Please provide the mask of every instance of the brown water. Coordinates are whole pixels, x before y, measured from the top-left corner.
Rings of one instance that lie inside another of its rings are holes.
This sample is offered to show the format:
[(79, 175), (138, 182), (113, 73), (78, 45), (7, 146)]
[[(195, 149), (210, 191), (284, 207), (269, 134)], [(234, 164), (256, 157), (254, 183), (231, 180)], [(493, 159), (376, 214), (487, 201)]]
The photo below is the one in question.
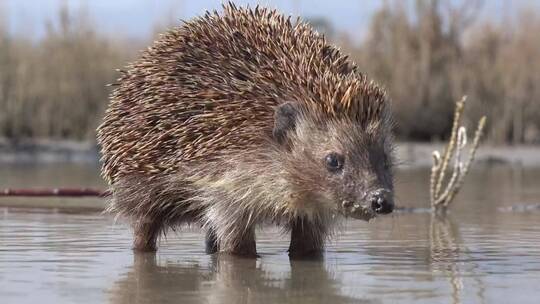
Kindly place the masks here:
[[(499, 167), (478, 168), (469, 176), (465, 187), (446, 218), (436, 218), (427, 213), (404, 213), (377, 219), (369, 223), (352, 221), (346, 223), (343, 233), (330, 244), (323, 261), (289, 261), (286, 253), (287, 239), (270, 226), (258, 233), (258, 249), (261, 257), (255, 260), (203, 254), (203, 235), (195, 229), (185, 229), (178, 233), (171, 233), (156, 254), (135, 254), (130, 250), (131, 235), (126, 225), (96, 211), (72, 209), (79, 204), (101, 208), (101, 200), (2, 199), (0, 210), (0, 303), (300, 303), (540, 303), (540, 211), (512, 212), (499, 211), (501, 207), (540, 204), (540, 170)], [(101, 185), (95, 169), (82, 166), (44, 167), (1, 167), (0, 186)], [(426, 185), (428, 178), (426, 169), (399, 172), (397, 183), (398, 202), (401, 206), (424, 207), (428, 205)], [(5, 207), (28, 205), (48, 206), (44, 208)], [(54, 206), (67, 206), (71, 208), (50, 208)]]

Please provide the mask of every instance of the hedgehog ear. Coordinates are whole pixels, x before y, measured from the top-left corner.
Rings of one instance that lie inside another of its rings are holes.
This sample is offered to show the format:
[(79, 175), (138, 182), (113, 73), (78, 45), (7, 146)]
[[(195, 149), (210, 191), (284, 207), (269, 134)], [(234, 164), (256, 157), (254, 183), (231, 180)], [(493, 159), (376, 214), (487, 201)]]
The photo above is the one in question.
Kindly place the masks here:
[(300, 113), (299, 106), (296, 102), (286, 102), (276, 107), (274, 115), (274, 121), (273, 136), (276, 141), (280, 144), (285, 143), (287, 138), (287, 133), (292, 130), (296, 127), (296, 121)]

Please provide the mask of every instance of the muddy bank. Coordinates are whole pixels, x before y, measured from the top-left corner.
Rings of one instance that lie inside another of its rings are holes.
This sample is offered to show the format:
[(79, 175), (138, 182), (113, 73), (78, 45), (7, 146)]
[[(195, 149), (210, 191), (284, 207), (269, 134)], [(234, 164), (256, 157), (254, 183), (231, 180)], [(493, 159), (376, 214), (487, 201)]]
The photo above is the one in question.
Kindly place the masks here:
[[(0, 140), (0, 163), (15, 164), (66, 163), (93, 163), (97, 164), (99, 160), (98, 148), (94, 142), (56, 141), (47, 140), (27, 142), (21, 142), (14, 144)], [(482, 145), (479, 149), (477, 155), (477, 162), (488, 165), (493, 164), (506, 164), (527, 167), (540, 167), (540, 146), (496, 146)], [(432, 157), (431, 155), (434, 150), (438, 150), (442, 152), (445, 144), (428, 143), (400, 142), (396, 146), (396, 153), (398, 161), (398, 167), (403, 168), (410, 168), (427, 167), (431, 166)]]

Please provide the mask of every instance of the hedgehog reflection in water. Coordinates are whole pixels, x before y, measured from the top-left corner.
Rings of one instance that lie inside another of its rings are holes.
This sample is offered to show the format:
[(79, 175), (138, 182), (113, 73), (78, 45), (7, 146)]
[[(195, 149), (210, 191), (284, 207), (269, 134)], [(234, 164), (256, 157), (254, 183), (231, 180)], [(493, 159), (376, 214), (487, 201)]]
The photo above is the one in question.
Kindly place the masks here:
[(156, 239), (167, 229), (186, 223), (200, 224), (207, 232), (207, 250), (255, 256), (255, 226), (271, 222), (291, 231), (290, 256), (303, 256), (321, 253), (325, 241), (333, 232), (336, 220), (341, 215), (369, 220), (377, 214), (392, 212), (393, 206), (391, 110), (385, 92), (361, 73), (351, 61), (305, 23), (294, 22), (272, 10), (240, 8), (228, 3), (222, 13), (208, 13), (167, 32), (122, 73), (111, 96), (104, 120), (98, 130), (98, 138), (102, 151), (102, 173), (109, 183), (113, 194), (108, 210), (131, 220), (134, 231), (134, 249), (146, 251), (156, 250)]

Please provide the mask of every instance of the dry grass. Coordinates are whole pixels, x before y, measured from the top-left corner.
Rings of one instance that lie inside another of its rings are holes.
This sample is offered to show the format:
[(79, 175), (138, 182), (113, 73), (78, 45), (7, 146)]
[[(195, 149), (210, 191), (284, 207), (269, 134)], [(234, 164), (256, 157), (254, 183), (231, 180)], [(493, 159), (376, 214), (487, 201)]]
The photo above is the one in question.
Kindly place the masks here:
[(121, 66), (127, 57), (126, 46), (119, 46), (94, 31), (94, 26), (83, 16), (70, 17), (64, 9), (58, 15), (59, 26), (48, 25), (45, 37), (38, 41), (30, 41), (19, 35), (10, 35), (0, 27), (0, 109), (0, 136), (13, 140), (28, 138), (53, 138), (88, 139), (94, 137), (94, 131), (106, 105), (108, 92), (106, 85), (115, 79), (115, 68)]
[(386, 6), (374, 15), (366, 40), (359, 46), (345, 45), (347, 50), (365, 71), (386, 86), (393, 100), (396, 115), (398, 138), (409, 140), (445, 140), (450, 132), (454, 102), (465, 94), (474, 100), (464, 118), (465, 122), (477, 121), (484, 114), (491, 118), (486, 129), (486, 139), (493, 143), (540, 143), (540, 85), (540, 41), (537, 37), (540, 27), (540, 16), (533, 10), (525, 10), (514, 19), (500, 20), (494, 18), (487, 21), (476, 20), (481, 8), (477, 1), (464, 1), (460, 8), (450, 1), (416, 0), (412, 6), (410, 1), (388, 1)]
[[(486, 140), (496, 143), (540, 142), (540, 80), (540, 40), (536, 37), (540, 30), (540, 16), (531, 10), (522, 13), (517, 20), (474, 22), (478, 13), (477, 1), (464, 1), (463, 7), (456, 7), (452, 1), (435, 0), (397, 1), (386, 1), (385, 6), (374, 15), (365, 41), (359, 45), (353, 45), (339, 33), (333, 40), (351, 54), (362, 70), (386, 86), (393, 100), (397, 121), (397, 136), (404, 140), (446, 140), (451, 130), (454, 101), (465, 94), (475, 101), (463, 118), (465, 123), (476, 121), (484, 114), (491, 118), (486, 128)], [(10, 34), (0, 25), (0, 131), (0, 136), (13, 141), (26, 138), (92, 139), (107, 101), (108, 90), (105, 85), (115, 80), (115, 69), (120, 68), (135, 55), (134, 51), (150, 43), (151, 38), (137, 46), (121, 37), (112, 38), (95, 31), (98, 26), (82, 14), (71, 16), (63, 9), (57, 16), (59, 26), (48, 26), (46, 35), (38, 41), (26, 39), (22, 34)]]

